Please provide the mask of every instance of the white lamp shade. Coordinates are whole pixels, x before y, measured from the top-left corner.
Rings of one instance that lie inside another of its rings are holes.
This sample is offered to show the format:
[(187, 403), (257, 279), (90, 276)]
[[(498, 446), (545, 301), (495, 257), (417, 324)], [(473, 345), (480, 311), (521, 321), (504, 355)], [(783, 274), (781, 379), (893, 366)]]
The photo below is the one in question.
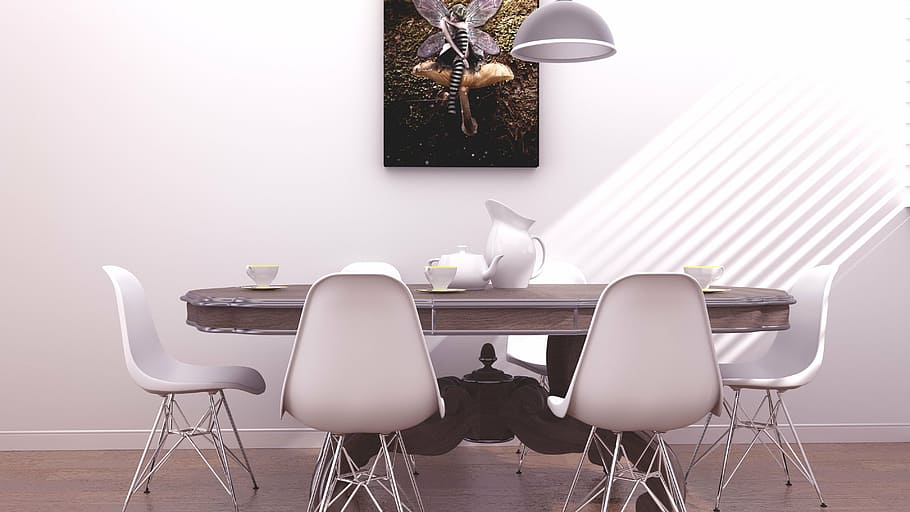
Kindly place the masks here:
[(558, 0), (532, 12), (520, 26), (515, 38), (511, 55), (520, 60), (535, 62), (582, 62), (600, 59), (612, 56), (616, 52), (612, 34), (606, 23), (593, 9), (569, 0)]

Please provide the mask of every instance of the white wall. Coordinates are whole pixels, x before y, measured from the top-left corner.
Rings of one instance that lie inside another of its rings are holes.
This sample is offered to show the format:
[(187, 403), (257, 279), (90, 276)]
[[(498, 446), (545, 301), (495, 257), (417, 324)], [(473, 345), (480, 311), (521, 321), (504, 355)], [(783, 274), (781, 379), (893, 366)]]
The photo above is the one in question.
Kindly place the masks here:
[[(596, 281), (634, 270), (664, 270), (707, 259), (728, 264), (730, 284), (783, 286), (797, 269), (830, 260), (845, 263), (832, 295), (829, 355), (818, 380), (790, 399), (809, 440), (910, 440), (910, 409), (901, 406), (907, 387), (896, 379), (910, 357), (902, 318), (909, 282), (910, 226), (890, 195), (895, 143), (893, 56), (901, 41), (891, 2), (854, 8), (829, 2), (769, 3), (747, 9), (730, 2), (586, 1), (611, 24), (620, 52), (610, 60), (569, 66), (545, 66), (541, 73), (541, 166), (537, 169), (387, 169), (382, 166), (382, 6), (377, 0), (340, 11), (336, 2), (4, 2), (0, 35), (0, 205), (1, 264), (8, 281), (0, 300), (0, 381), (6, 413), (0, 416), (0, 449), (137, 447), (157, 401), (134, 386), (123, 365), (113, 295), (100, 266), (111, 263), (129, 268), (144, 281), (167, 350), (188, 361), (248, 364), (262, 370), (270, 389), (261, 397), (234, 395), (232, 405), (251, 446), (306, 444), (295, 421), (278, 419), (278, 397), (291, 339), (202, 334), (186, 326), (181, 294), (189, 288), (242, 284), (244, 263), (281, 262), (280, 282), (308, 282), (353, 260), (387, 260), (398, 266), (407, 280), (418, 282), (423, 261), (464, 243), (481, 252), (489, 224), (482, 200), (496, 197), (533, 219), (555, 258), (577, 261)], [(441, 374), (461, 374), (476, 367), (476, 353), (483, 339), (447, 339), (433, 354)], [(616, 246), (614, 235), (643, 239), (656, 232), (674, 249), (626, 261), (631, 245)], [(748, 244), (709, 242), (732, 227), (748, 236)], [(725, 356), (736, 356), (735, 340), (720, 339)], [(784, 207), (757, 202), (775, 196)], [(750, 203), (766, 209), (743, 216)]]

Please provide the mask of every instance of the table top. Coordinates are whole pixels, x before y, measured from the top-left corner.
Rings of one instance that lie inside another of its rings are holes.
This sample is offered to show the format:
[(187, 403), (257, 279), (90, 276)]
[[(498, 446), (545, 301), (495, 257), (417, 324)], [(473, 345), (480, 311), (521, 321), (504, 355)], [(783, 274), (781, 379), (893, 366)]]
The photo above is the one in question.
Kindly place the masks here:
[[(420, 292), (427, 284), (409, 285), (426, 334), (585, 334), (593, 312), (605, 284), (533, 284), (523, 289), (494, 289), (447, 293)], [(272, 290), (258, 290), (235, 287), (190, 290), (180, 298), (187, 303), (187, 323), (205, 332), (227, 332), (249, 334), (294, 334), (310, 284), (300, 284)], [(797, 301), (783, 290), (715, 285), (728, 291), (705, 294), (706, 303), (714, 332), (744, 332), (787, 329), (789, 325), (789, 306)]]

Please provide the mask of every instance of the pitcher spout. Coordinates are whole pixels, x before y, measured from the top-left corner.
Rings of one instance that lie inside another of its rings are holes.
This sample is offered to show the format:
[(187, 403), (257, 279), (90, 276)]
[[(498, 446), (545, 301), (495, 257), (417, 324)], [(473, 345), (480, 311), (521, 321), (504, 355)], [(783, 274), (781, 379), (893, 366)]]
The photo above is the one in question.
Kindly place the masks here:
[(492, 199), (485, 200), (485, 205), (493, 221), (500, 221), (506, 224), (525, 231), (529, 230), (535, 221), (519, 214), (507, 206), (500, 202)]

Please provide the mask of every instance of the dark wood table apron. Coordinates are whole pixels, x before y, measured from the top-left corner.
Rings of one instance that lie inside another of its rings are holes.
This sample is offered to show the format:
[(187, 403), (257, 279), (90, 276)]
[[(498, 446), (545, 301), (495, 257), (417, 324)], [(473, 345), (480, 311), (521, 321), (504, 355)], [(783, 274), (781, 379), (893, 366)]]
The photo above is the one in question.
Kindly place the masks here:
[[(549, 335), (547, 357), (549, 393), (564, 396), (571, 380), (597, 301), (606, 284), (567, 285), (541, 284), (522, 289), (494, 289), (441, 294), (418, 292), (424, 285), (409, 285), (426, 335), (487, 335), (540, 334)], [(483, 371), (479, 370), (462, 378), (444, 377), (439, 379), (440, 391), (446, 402), (446, 419), (432, 418), (403, 433), (410, 452), (423, 455), (438, 455), (454, 449), (463, 439), (494, 442), (509, 440), (514, 434), (531, 449), (541, 453), (578, 453), (583, 450), (590, 427), (570, 417), (560, 419), (551, 414), (546, 404), (547, 391), (534, 379), (527, 377), (510, 377), (500, 382), (475, 382), (471, 377)], [(291, 285), (284, 289), (257, 291), (237, 287), (191, 290), (181, 297), (187, 304), (187, 323), (205, 332), (250, 334), (295, 334), (309, 285)], [(783, 330), (789, 328), (789, 306), (797, 302), (787, 292), (771, 289), (716, 286), (730, 291), (704, 294), (713, 332), (720, 333)], [(379, 450), (376, 435), (358, 435), (347, 437), (345, 443), (356, 464), (363, 465)], [(622, 442), (630, 456), (636, 459), (643, 451), (652, 449), (647, 444), (647, 433), (628, 433)], [(666, 503), (666, 496), (660, 485), (649, 481), (649, 488)], [(680, 481), (684, 478), (674, 455), (673, 466)], [(587, 455), (595, 464), (604, 464), (593, 451)], [(599, 432), (605, 441), (613, 437), (610, 432)]]
[[(427, 285), (409, 285), (426, 335), (498, 335), (519, 334), (586, 335), (596, 303), (606, 284), (565, 285), (550, 284), (546, 285), (531, 285), (525, 289), (496, 289), (440, 294), (415, 291)], [(283, 289), (259, 291), (235, 287), (192, 290), (180, 298), (187, 303), (187, 323), (205, 332), (293, 335), (296, 331), (309, 285), (291, 285)], [(705, 298), (713, 332), (718, 333), (782, 330), (789, 328), (789, 307), (796, 300), (782, 290), (757, 288), (729, 287), (729, 291), (705, 294)]]

